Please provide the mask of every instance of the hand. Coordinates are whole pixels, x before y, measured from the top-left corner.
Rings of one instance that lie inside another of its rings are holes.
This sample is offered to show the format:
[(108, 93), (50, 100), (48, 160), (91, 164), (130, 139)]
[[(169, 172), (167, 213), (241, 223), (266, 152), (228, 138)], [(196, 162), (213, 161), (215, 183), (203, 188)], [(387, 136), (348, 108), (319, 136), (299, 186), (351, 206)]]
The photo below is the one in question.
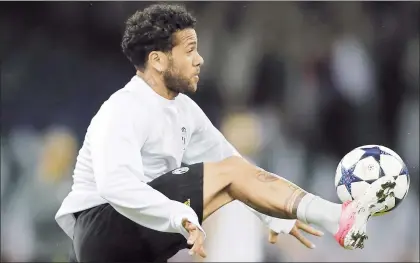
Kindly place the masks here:
[[(305, 232), (319, 237), (324, 235), (323, 234), (322, 232), (298, 220), (296, 220), (295, 224), (289, 233), (289, 234), (293, 236), (297, 239), (304, 245), (309, 248), (315, 248), (315, 246), (313, 243), (300, 233), (299, 229), (305, 231)], [(269, 242), (273, 244), (277, 243), (279, 233), (274, 232), (276, 231), (270, 230), (269, 237)]]
[(204, 240), (204, 235), (202, 231), (195, 225), (190, 222), (186, 219), (183, 219), (182, 222), (183, 227), (189, 232), (189, 236), (187, 242), (188, 245), (192, 245), (192, 247), (189, 251), (189, 255), (193, 255), (196, 254), (204, 258), (206, 257), (206, 253), (203, 246)]

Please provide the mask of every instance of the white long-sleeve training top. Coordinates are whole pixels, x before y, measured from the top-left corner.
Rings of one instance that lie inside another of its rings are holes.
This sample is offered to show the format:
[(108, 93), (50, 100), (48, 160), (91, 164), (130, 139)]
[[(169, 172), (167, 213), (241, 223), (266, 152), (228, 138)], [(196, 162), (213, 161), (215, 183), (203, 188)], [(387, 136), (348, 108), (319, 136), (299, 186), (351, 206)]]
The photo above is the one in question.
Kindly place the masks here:
[[(89, 125), (83, 145), (79, 153), (73, 175), (74, 182), (71, 191), (64, 200), (55, 217), (57, 222), (69, 237), (73, 239), (73, 234), (75, 222), (74, 213), (106, 203), (110, 204), (120, 213), (135, 222), (148, 228), (165, 232), (180, 233), (187, 237), (187, 233), (181, 224), (182, 218), (186, 218), (191, 222), (199, 226), (198, 218), (193, 209), (183, 203), (168, 199), (165, 195), (154, 189), (145, 183), (181, 166), (181, 162), (189, 164), (212, 161), (218, 161), (233, 155), (239, 155), (235, 149), (213, 125), (198, 105), (187, 96), (180, 94), (173, 100), (166, 99), (157, 94), (139, 76), (134, 76), (126, 86), (113, 94), (101, 107)], [(268, 224), (268, 217), (250, 209)]]

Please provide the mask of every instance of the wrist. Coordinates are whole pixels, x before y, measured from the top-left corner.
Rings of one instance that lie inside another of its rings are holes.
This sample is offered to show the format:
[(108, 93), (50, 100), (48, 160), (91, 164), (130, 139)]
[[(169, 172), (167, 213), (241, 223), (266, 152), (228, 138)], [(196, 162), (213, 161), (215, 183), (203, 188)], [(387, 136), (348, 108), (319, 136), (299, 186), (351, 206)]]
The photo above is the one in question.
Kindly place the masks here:
[(187, 221), (192, 224), (196, 226), (204, 235), (204, 239), (206, 237), (206, 233), (202, 227), (199, 223), (198, 218), (196, 215), (180, 214), (179, 215), (173, 216), (171, 222), (172, 220), (172, 226), (176, 229), (177, 229), (179, 233), (183, 235), (187, 240), (189, 236), (189, 232), (186, 230), (184, 222)]

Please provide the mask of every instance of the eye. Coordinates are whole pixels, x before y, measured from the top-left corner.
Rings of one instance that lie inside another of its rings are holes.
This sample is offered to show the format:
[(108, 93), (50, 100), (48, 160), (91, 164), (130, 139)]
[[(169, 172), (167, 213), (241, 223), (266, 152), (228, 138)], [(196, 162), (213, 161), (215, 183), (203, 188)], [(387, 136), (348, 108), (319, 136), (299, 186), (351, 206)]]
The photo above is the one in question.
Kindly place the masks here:
[(196, 50), (196, 46), (194, 45), (190, 45), (187, 49), (187, 53), (191, 53), (195, 51)]

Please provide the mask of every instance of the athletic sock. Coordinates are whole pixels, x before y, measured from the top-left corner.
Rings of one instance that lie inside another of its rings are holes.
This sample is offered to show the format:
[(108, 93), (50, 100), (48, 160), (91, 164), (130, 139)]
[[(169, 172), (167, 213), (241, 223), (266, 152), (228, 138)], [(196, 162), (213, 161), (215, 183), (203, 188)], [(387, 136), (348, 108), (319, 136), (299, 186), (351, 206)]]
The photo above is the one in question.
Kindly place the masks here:
[(298, 207), (297, 212), (297, 218), (302, 221), (306, 223), (313, 224), (319, 226), (323, 228), (335, 236), (339, 228), (339, 221), (341, 216), (342, 210), (342, 205), (330, 202), (312, 194), (307, 193), (302, 199)]

